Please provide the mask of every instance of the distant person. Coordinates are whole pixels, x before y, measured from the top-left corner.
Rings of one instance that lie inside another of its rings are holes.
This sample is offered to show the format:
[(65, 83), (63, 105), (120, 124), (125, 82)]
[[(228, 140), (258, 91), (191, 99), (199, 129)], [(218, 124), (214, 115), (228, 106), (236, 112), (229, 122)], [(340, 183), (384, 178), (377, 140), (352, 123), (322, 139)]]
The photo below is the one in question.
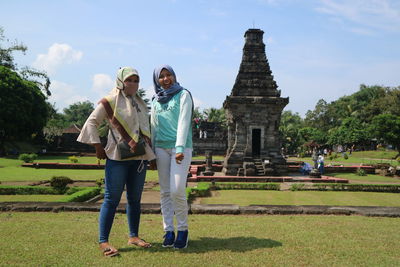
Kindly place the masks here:
[[(95, 146), (97, 159), (106, 159), (105, 172), (105, 188), (104, 201), (100, 209), (99, 224), (99, 244), (104, 256), (119, 256), (118, 250), (109, 243), (109, 236), (112, 226), (116, 210), (119, 204), (125, 185), (127, 201), (126, 211), (129, 229), (129, 235), (128, 244), (146, 248), (152, 245), (139, 237), (139, 226), (141, 210), (140, 203), (146, 173), (147, 161), (156, 158), (150, 146), (150, 131), (148, 111), (146, 104), (137, 93), (139, 84), (139, 73), (131, 67), (125, 67), (118, 70), (115, 88), (103, 99), (85, 122), (77, 141)], [(129, 151), (138, 152), (140, 138), (144, 138), (144, 155), (123, 159), (122, 149), (118, 145), (125, 140)], [(104, 149), (101, 143), (97, 129), (104, 120), (108, 120), (110, 127), (108, 135), (107, 145)]]
[[(152, 102), (152, 112), (151, 116), (152, 136), (156, 157), (156, 163), (158, 170), (161, 199), (161, 208), (163, 220), (163, 226), (165, 233), (162, 247), (173, 247), (177, 249), (187, 248), (188, 242), (188, 206), (186, 194), (186, 187), (188, 172), (192, 156), (192, 124), (193, 101), (190, 92), (182, 87), (177, 81), (175, 73), (171, 66), (167, 65), (162, 65), (154, 70), (153, 77), (155, 96)], [(174, 217), (176, 218), (177, 226), (177, 234), (175, 239)], [(155, 167), (153, 162), (151, 167)]]
[(309, 175), (312, 169), (312, 168), (311, 164), (307, 163), (308, 162), (304, 162), (301, 164), (300, 171), (303, 175)]
[(318, 162), (318, 169), (321, 174), (325, 173), (324, 172), (324, 157), (321, 153), (318, 157), (317, 164)]

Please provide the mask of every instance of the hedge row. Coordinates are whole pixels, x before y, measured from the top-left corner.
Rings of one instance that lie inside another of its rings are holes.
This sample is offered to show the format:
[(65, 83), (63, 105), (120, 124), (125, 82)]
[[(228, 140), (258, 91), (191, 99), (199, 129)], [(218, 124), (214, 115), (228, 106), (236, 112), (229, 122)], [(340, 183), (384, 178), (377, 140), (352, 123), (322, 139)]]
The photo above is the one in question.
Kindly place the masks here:
[(197, 197), (206, 197), (211, 195), (210, 191), (213, 190), (270, 190), (280, 190), (280, 184), (278, 183), (221, 183), (215, 183), (199, 182), (196, 187), (186, 189), (187, 198), (190, 202)]
[(210, 190), (210, 183), (203, 182), (199, 182), (196, 187), (186, 188), (186, 193), (188, 201), (190, 202), (196, 198), (197, 197), (206, 197), (211, 195)]
[[(54, 195), (59, 195), (59, 191), (56, 190), (51, 187), (27, 186), (0, 186), (0, 195), (37, 195), (41, 194)], [(94, 197), (100, 193), (101, 188), (97, 187), (72, 187), (67, 190), (64, 198), (58, 201), (61, 202), (82, 202), (90, 199)]]
[(218, 182), (211, 185), (211, 189), (216, 190), (233, 190), (237, 189), (242, 190), (275, 190), (279, 191), (280, 189), (280, 184), (278, 183), (220, 183)]
[(333, 183), (317, 183), (310, 186), (306, 186), (305, 184), (293, 184), (290, 189), (293, 191), (304, 191), (308, 190), (327, 191), (342, 191), (365, 192), (381, 192), (396, 193), (400, 193), (400, 185), (384, 184), (355, 184)]
[(55, 195), (60, 194), (54, 188), (50, 187), (29, 186), (0, 186), (0, 195), (36, 195), (40, 194)]
[(60, 202), (83, 202), (93, 198), (94, 197), (100, 194), (101, 188), (97, 187), (85, 187), (87, 188), (83, 188), (75, 193), (71, 195), (69, 195), (58, 201)]

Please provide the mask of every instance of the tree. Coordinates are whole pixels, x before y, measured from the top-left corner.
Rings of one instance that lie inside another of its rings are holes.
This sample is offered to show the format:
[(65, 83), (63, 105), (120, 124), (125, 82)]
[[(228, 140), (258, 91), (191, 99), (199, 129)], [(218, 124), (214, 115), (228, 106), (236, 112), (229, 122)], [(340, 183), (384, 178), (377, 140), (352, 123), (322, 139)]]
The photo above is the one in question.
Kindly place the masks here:
[(324, 99), (320, 99), (317, 103), (314, 110), (312, 111), (307, 111), (305, 121), (306, 125), (311, 127), (318, 128), (322, 130), (328, 130), (332, 125), (333, 120), (331, 115), (330, 117), (329, 106), (329, 105)]
[(49, 116), (49, 110), (46, 101), (46, 97), (38, 86), (33, 82), (22, 79), (19, 74), (7, 67), (0, 66), (0, 89), (1, 93), (0, 98), (0, 147), (3, 148), (5, 141), (18, 140), (23, 140), (31, 137), (41, 132)]
[[(4, 48), (0, 45), (0, 65), (6, 67), (10, 69), (15, 70), (17, 69), (16, 63), (14, 61), (13, 52), (16, 51), (20, 51), (25, 54), (25, 53), (27, 49), (26, 45), (20, 44), (16, 41), (14, 41), (11, 45), (10, 47)], [(2, 42), (5, 40), (4, 31), (2, 27), (0, 27), (0, 42)]]
[(225, 124), (226, 120), (225, 115), (225, 110), (222, 108), (218, 109), (214, 108), (211, 107), (211, 108), (204, 110), (205, 117), (206, 117), (209, 122), (220, 122), (221, 124)]
[[(12, 42), (9, 47), (3, 47), (1, 44), (5, 40), (4, 31), (2, 27), (0, 27), (0, 66), (6, 67), (17, 72), (21, 75), (24, 80), (28, 80), (34, 83), (49, 96), (51, 95), (49, 88), (51, 83), (50, 80), (45, 72), (28, 67), (23, 67), (20, 72), (17, 65), (14, 61), (13, 52), (19, 51), (25, 54), (27, 47), (21, 43), (17, 41)], [(6, 41), (9, 43), (8, 38)]]
[(56, 108), (52, 105), (48, 103), (49, 111), (50, 111), (49, 118), (46, 125), (43, 129), (43, 132), (45, 140), (49, 143), (53, 141), (55, 137), (63, 135), (62, 134), (63, 130), (69, 126), (69, 124), (66, 120), (64, 115), (57, 112)]
[(398, 153), (396, 157), (400, 155), (400, 116), (396, 116), (391, 114), (381, 114), (376, 116), (372, 120), (371, 127), (371, 131), (374, 136), (380, 140), (384, 141), (385, 143), (390, 144), (396, 147), (398, 151)]
[(89, 101), (85, 101), (83, 102), (79, 102), (72, 104), (67, 108), (64, 109), (65, 119), (67, 121), (69, 125), (76, 124), (77, 126), (82, 127), (89, 116), (94, 109), (94, 104)]
[(285, 149), (286, 153), (292, 154), (298, 152), (298, 148), (304, 143), (299, 132), (302, 127), (304, 127), (304, 123), (303, 120), (298, 113), (294, 113), (294, 114), (290, 111), (285, 111), (282, 113), (281, 120), (279, 129), (283, 140), (282, 144)]
[(150, 99), (149, 99), (145, 97), (146, 95), (146, 93), (144, 89), (140, 88), (137, 93), (144, 101), (146, 104), (149, 110), (150, 110)]
[(325, 132), (324, 132), (320, 129), (312, 127), (304, 127), (299, 130), (299, 133), (305, 143), (309, 143), (312, 142), (321, 145), (325, 144), (327, 140)]

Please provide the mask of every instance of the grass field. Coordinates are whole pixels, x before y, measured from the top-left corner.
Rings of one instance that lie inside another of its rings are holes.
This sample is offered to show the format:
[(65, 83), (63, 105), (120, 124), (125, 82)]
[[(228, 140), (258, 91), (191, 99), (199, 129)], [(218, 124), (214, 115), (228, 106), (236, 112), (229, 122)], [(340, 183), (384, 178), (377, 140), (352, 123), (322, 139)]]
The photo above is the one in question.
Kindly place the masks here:
[(342, 178), (350, 180), (351, 183), (357, 182), (358, 183), (367, 183), (365, 184), (372, 183), (377, 183), (388, 184), (393, 183), (395, 184), (400, 183), (400, 179), (396, 177), (391, 177), (372, 174), (369, 174), (365, 176), (358, 176), (357, 174), (353, 173), (330, 173), (326, 175)]
[[(400, 165), (399, 161), (392, 159), (398, 153), (395, 151), (356, 151), (351, 154), (347, 153), (349, 159), (344, 159), (341, 154), (338, 153), (338, 158), (331, 160), (330, 161), (329, 156), (325, 156), (325, 165), (334, 164), (342, 164), (345, 166), (359, 165), (361, 164), (366, 165), (370, 165), (380, 163), (388, 163), (394, 166), (398, 166)], [(289, 160), (299, 161), (303, 161), (311, 163), (313, 162), (311, 157), (300, 158), (294, 157), (290, 157)]]
[(189, 248), (179, 251), (161, 247), (162, 233), (161, 215), (142, 215), (140, 235), (154, 245), (149, 249), (142, 249), (126, 245), (127, 237), (126, 215), (117, 213), (109, 240), (122, 252), (120, 257), (106, 258), (101, 255), (96, 243), (98, 214), (85, 212), (40, 213), (0, 213), (0, 241), (2, 245), (0, 256), (0, 265), (5, 266), (153, 266), (398, 266), (400, 259), (400, 245), (399, 218), (383, 218), (352, 216), (245, 216), (229, 215), (225, 216), (189, 215), (190, 231)]
[(60, 200), (61, 199), (65, 198), (65, 195), (0, 195), (0, 202), (56, 202)]
[(359, 192), (334, 192), (330, 191), (326, 192), (320, 191), (274, 191), (252, 190), (219, 190), (214, 192), (213, 197), (201, 198), (200, 203), (203, 204), (236, 204), (241, 206), (256, 205), (322, 205), (345, 206), (400, 206), (400, 199), (399, 194), (393, 193)]
[[(17, 159), (9, 158), (0, 158), (0, 181), (33, 181), (50, 180), (54, 176), (66, 176), (74, 180), (96, 180), (104, 177), (104, 170), (87, 170), (65, 169), (38, 169), (26, 167), (21, 167), (22, 161)], [(41, 157), (34, 162), (47, 162), (70, 163), (67, 156), (59, 157)], [(79, 163), (92, 164), (97, 164), (97, 159), (94, 157), (79, 157)], [(148, 171), (146, 177), (146, 181), (157, 181), (158, 177), (157, 171)], [(104, 165), (104, 159), (100, 162)]]

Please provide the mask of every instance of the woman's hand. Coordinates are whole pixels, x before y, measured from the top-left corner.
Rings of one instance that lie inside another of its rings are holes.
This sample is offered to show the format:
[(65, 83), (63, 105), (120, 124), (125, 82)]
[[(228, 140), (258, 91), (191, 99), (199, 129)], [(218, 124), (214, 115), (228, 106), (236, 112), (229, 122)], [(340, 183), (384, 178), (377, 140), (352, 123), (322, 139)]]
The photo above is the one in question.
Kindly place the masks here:
[(106, 157), (107, 157), (104, 149), (102, 145), (100, 144), (94, 144), (96, 151), (96, 157), (99, 159), (106, 159)]
[(157, 165), (156, 160), (153, 160), (149, 162), (149, 170), (157, 170)]
[(184, 158), (184, 154), (182, 153), (176, 153), (175, 160), (176, 158), (176, 162), (177, 164), (181, 164), (181, 163)]

